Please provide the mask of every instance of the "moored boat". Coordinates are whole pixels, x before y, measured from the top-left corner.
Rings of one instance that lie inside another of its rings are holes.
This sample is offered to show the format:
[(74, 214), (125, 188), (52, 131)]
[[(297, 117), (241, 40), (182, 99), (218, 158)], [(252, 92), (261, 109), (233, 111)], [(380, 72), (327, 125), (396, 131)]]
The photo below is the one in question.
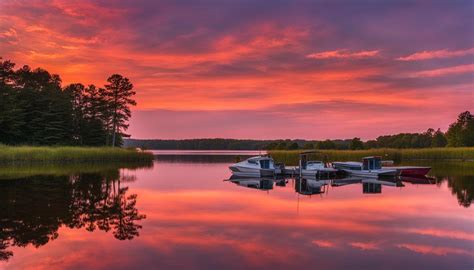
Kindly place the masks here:
[(363, 158), (363, 162), (333, 162), (332, 164), (335, 169), (343, 170), (350, 175), (355, 176), (366, 178), (377, 178), (384, 177), (391, 178), (395, 177), (399, 175), (399, 171), (395, 169), (385, 169), (381, 167), (381, 157), (374, 156), (372, 157), (367, 157)]
[(272, 158), (268, 156), (256, 156), (234, 164), (229, 167), (233, 174), (241, 176), (254, 177), (259, 177), (274, 176), (276, 167)]
[(407, 166), (400, 166), (396, 167), (382, 167), (382, 169), (388, 169), (397, 170), (401, 176), (424, 176), (428, 174), (428, 173), (431, 169), (431, 167), (408, 166)]
[(302, 176), (307, 176), (312, 177), (323, 178), (327, 177), (328, 178), (335, 175), (338, 171), (337, 169), (333, 168), (327, 168), (323, 162), (321, 161), (306, 161), (308, 162), (303, 162), (301, 165), (301, 172)]

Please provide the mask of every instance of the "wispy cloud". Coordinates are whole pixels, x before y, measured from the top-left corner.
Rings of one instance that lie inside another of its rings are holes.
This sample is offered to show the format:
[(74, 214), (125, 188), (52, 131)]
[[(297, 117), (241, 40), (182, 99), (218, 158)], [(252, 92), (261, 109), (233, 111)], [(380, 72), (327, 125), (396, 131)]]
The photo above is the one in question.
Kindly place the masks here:
[(321, 240), (313, 240), (312, 243), (317, 246), (323, 248), (332, 248), (336, 247), (336, 245), (335, 243), (331, 241)]
[[(27, 64), (34, 68), (41, 67), (60, 75), (64, 84), (75, 82), (102, 84), (111, 73), (119, 73), (131, 79), (136, 87), (138, 105), (135, 110), (156, 110), (156, 116), (167, 129), (148, 125), (150, 115), (135, 112), (129, 131), (136, 137), (224, 136), (261, 138), (271, 128), (274, 138), (286, 137), (325, 138), (360, 136), (370, 138), (383, 132), (420, 131), (431, 126), (446, 128), (458, 112), (471, 109), (472, 69), (472, 27), (468, 27), (472, 16), (467, 4), (452, 5), (422, 4), (407, 13), (404, 4), (393, 4), (388, 10), (384, 3), (374, 4), (374, 8), (361, 10), (358, 4), (347, 4), (343, 11), (336, 3), (332, 8), (322, 8), (323, 4), (306, 1), (300, 4), (279, 2), (249, 5), (247, 1), (208, 3), (165, 1), (102, 1), (33, 0), (29, 1), (0, 1), (0, 55), (17, 63), (17, 67)], [(456, 17), (455, 21), (427, 29), (420, 23), (421, 10), (434, 14), (443, 21)], [(470, 54), (462, 59), (454, 57), (431, 62), (429, 66), (399, 60), (422, 58)], [(444, 115), (430, 118), (418, 116), (418, 110), (429, 111), (435, 108)], [(279, 120), (283, 116), (287, 123), (281, 128), (266, 119), (277, 114)], [(409, 55), (434, 45), (445, 50)], [(400, 114), (400, 108), (391, 104), (404, 104), (403, 117), (415, 118), (407, 125)], [(236, 132), (235, 126), (229, 124), (228, 117), (239, 119), (240, 129)], [(326, 122), (322, 122), (320, 113), (327, 113)], [(223, 120), (219, 126), (212, 120), (216, 117)], [(194, 123), (208, 123), (196, 129)], [(347, 118), (348, 113), (359, 116)], [(176, 125), (181, 120), (187, 125)], [(387, 19), (380, 22), (379, 15)], [(425, 99), (419, 99), (421, 92)], [(341, 102), (349, 98), (351, 102)]]
[(447, 58), (454, 57), (463, 56), (471, 54), (474, 54), (474, 48), (469, 48), (471, 49), (459, 50), (449, 50), (445, 49), (441, 50), (427, 51), (418, 52), (404, 57), (397, 58), (397, 60), (404, 61), (413, 61), (424, 60), (440, 58)]
[(364, 250), (378, 250), (379, 248), (377, 244), (372, 242), (352, 242), (348, 244), (351, 245), (353, 247)]
[(467, 255), (473, 255), (473, 253), (467, 250), (463, 249), (448, 247), (431, 246), (427, 245), (423, 245), (404, 243), (405, 244), (401, 244), (395, 245), (398, 247), (407, 249), (417, 253), (426, 254), (431, 254), (440, 256), (444, 256), (452, 254)]
[(305, 57), (315, 59), (320, 59), (339, 58), (364, 58), (377, 56), (379, 54), (379, 50), (370, 50), (360, 51), (354, 52), (349, 50), (343, 49), (345, 50), (339, 50), (327, 51), (309, 54)]
[(411, 77), (435, 77), (448, 75), (466, 73), (470, 72), (474, 72), (474, 64), (468, 64), (466, 65), (461, 65), (444, 68), (435, 69), (422, 71), (414, 73)]

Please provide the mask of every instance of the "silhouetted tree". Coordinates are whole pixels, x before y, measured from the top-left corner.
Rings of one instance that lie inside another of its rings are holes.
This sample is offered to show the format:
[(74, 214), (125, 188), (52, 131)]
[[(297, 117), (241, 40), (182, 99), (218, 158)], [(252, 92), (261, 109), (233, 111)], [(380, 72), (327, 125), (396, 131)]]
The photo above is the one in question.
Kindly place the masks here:
[(333, 141), (329, 140), (324, 140), (326, 141), (319, 141), (316, 146), (317, 149), (336, 149), (336, 145)]
[(434, 147), (445, 147), (447, 144), (448, 143), (446, 138), (443, 132), (439, 129), (433, 134), (431, 146)]
[(98, 88), (93, 85), (86, 87), (80, 83), (71, 84), (62, 89), (60, 77), (40, 68), (33, 70), (27, 65), (14, 71), (14, 62), (4, 61), (0, 58), (0, 143), (13, 144), (58, 145), (120, 145), (125, 131), (128, 126), (127, 122), (131, 115), (129, 106), (137, 104), (130, 98), (136, 93), (132, 91), (133, 86), (128, 79), (116, 74), (110, 77), (105, 88)]
[(117, 135), (120, 136), (126, 135), (123, 133), (128, 127), (127, 122), (131, 116), (130, 105), (136, 105), (136, 101), (131, 98), (136, 94), (133, 90), (133, 84), (126, 78), (118, 74), (114, 74), (107, 79), (108, 84), (105, 87), (107, 95), (107, 100), (108, 108), (111, 114), (110, 119), (112, 136), (112, 140), (111, 145), (115, 147), (117, 140)]
[(364, 145), (360, 138), (359, 138), (356, 137), (351, 140), (350, 148), (353, 150), (363, 149), (364, 147)]
[(447, 139), (448, 143), (448, 146), (456, 147), (465, 146), (474, 146), (474, 116), (468, 111), (464, 111), (466, 112), (460, 113), (456, 122), (451, 124), (446, 134)]

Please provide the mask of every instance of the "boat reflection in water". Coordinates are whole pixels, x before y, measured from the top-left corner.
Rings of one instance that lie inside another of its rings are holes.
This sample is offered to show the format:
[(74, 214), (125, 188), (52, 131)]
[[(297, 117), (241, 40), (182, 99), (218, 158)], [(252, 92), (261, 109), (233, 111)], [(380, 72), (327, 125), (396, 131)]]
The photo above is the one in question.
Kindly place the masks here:
[(331, 180), (319, 180), (307, 178), (305, 178), (297, 179), (299, 178), (295, 179), (295, 191), (300, 194), (305, 195), (323, 194), (327, 191), (326, 187), (330, 184)]
[(349, 177), (337, 179), (330, 179), (322, 180), (315, 177), (292, 178), (288, 179), (284, 178), (277, 179), (265, 178), (246, 178), (233, 175), (230, 178), (223, 181), (228, 181), (243, 187), (262, 190), (270, 190), (274, 189), (274, 186), (285, 187), (289, 181), (287, 180), (291, 180), (294, 186), (294, 190), (298, 193), (304, 195), (311, 195), (328, 193), (329, 186), (336, 188), (349, 185), (362, 185), (362, 194), (378, 194), (382, 193), (382, 186), (391, 187), (396, 187), (401, 188), (405, 186), (404, 182), (414, 184), (436, 184), (436, 180), (425, 176), (415, 177), (402, 177), (395, 179), (377, 179), (369, 178), (365, 179), (356, 177)]
[(269, 190), (273, 189), (273, 185), (274, 181), (273, 179), (257, 178), (249, 178), (241, 177), (233, 175), (230, 179), (226, 180), (238, 185), (249, 188), (263, 190)]

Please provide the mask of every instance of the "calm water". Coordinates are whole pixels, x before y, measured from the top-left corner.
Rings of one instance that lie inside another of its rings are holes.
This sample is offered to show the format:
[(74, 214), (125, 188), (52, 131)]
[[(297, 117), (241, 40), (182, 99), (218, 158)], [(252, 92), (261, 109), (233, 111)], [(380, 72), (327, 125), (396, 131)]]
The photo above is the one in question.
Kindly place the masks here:
[(472, 204), (474, 197), (474, 163), (421, 163), (433, 166), (432, 179), (408, 179), (404, 182), (371, 183), (347, 182), (338, 186), (333, 183), (316, 183), (307, 180), (259, 181), (222, 181), (231, 177), (227, 167), (237, 159), (228, 153), (208, 154), (199, 156), (182, 153), (178, 155), (168, 152), (157, 157), (153, 165), (142, 168), (138, 165), (95, 166), (77, 167), (0, 168), (0, 269), (308, 269), (472, 269), (474, 265), (474, 213)]

